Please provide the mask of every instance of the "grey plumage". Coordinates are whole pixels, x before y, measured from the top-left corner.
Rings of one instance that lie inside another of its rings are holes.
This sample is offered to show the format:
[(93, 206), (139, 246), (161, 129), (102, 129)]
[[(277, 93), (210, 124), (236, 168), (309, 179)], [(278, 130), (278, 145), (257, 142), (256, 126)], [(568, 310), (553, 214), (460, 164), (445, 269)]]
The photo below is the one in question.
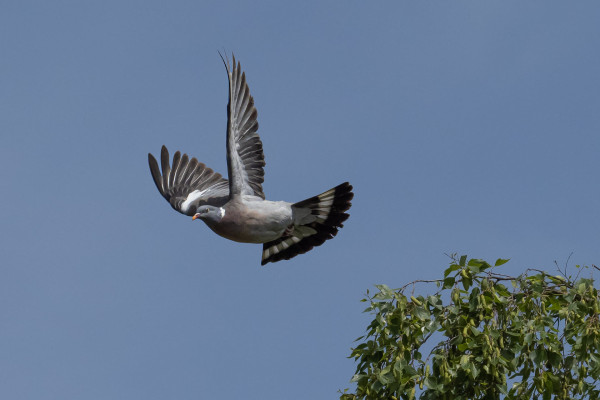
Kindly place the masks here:
[(257, 111), (254, 105), (254, 100), (247, 85), (245, 75), (241, 70), (239, 61), (236, 66), (235, 56), (233, 56), (233, 68), (221, 57), (227, 70), (229, 85), (229, 101), (227, 109), (228, 124), (227, 129), (227, 159), (230, 193), (234, 195), (254, 195), (265, 199), (261, 185), (264, 181), (264, 168), (265, 164), (261, 141), (258, 135)]
[(263, 245), (262, 265), (268, 263), (291, 258), (304, 253), (332, 238), (337, 234), (339, 228), (343, 227), (343, 222), (350, 216), (345, 212), (350, 208), (353, 195), (350, 183), (346, 182), (321, 194), (292, 205), (292, 209), (295, 216), (295, 227), (289, 235), (280, 237)]
[(291, 258), (308, 251), (334, 237), (349, 215), (345, 212), (351, 207), (352, 186), (346, 182), (321, 194), (297, 203), (265, 200), (262, 185), (264, 181), (264, 158), (261, 141), (258, 132), (257, 112), (244, 74), (233, 56), (233, 66), (221, 56), (226, 68), (229, 82), (229, 100), (227, 110), (227, 152), (228, 180), (188, 155), (176, 152), (170, 166), (169, 153), (164, 145), (161, 150), (160, 165), (152, 155), (148, 155), (150, 170), (158, 190), (174, 209), (186, 215), (203, 220), (210, 229), (221, 236), (234, 241), (263, 244), (262, 264)]
[(215, 206), (223, 206), (229, 199), (228, 181), (219, 174), (193, 158), (189, 161), (187, 154), (180, 156), (180, 152), (175, 153), (173, 161), (173, 169), (169, 164), (169, 154), (167, 148), (163, 145), (161, 153), (162, 176), (158, 164), (152, 154), (148, 154), (149, 166), (155, 183), (159, 191), (175, 210), (192, 217), (196, 212), (197, 207), (207, 204)]

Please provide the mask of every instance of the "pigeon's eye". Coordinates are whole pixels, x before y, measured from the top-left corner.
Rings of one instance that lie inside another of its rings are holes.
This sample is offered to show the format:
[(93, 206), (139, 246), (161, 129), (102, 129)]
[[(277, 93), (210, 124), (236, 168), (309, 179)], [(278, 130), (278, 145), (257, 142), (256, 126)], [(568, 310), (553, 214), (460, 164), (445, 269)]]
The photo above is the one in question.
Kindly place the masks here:
[(209, 209), (205, 209), (204, 212), (204, 213), (208, 213), (209, 211)]

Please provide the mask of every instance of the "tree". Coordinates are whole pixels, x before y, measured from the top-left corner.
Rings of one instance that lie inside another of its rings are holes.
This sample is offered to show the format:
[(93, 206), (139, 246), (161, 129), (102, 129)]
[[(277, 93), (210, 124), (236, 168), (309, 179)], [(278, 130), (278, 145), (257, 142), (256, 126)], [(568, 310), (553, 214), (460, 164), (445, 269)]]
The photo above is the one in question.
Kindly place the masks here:
[[(364, 311), (375, 315), (365, 335), (357, 339), (358, 345), (352, 349), (351, 357), (357, 361), (356, 373), (352, 379), (357, 385), (353, 394), (347, 388), (341, 395), (340, 400), (373, 399), (469, 400), (478, 399), (600, 399), (600, 328), (599, 313), (600, 301), (593, 279), (579, 279), (579, 273), (586, 268), (577, 266), (579, 272), (576, 277), (567, 276), (566, 269), (554, 276), (540, 270), (530, 269), (516, 277), (499, 274), (496, 268), (509, 261), (498, 258), (493, 267), (485, 261), (452, 255), (451, 265), (445, 270), (443, 279), (431, 281), (415, 281), (399, 289), (391, 289), (385, 285), (376, 285), (378, 292), (363, 299), (370, 306)], [(435, 293), (428, 295), (414, 295), (415, 285), (423, 282), (436, 285)]]

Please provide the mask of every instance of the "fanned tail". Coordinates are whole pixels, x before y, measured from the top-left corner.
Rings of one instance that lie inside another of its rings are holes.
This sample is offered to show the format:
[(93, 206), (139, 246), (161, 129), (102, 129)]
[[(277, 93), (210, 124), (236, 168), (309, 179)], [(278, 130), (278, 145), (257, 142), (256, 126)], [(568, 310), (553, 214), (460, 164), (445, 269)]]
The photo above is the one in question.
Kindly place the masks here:
[(264, 244), (261, 264), (264, 265), (269, 262), (275, 262), (292, 258), (299, 254), (305, 253), (317, 246), (322, 245), (325, 241), (334, 238), (339, 228), (343, 228), (343, 222), (350, 216), (346, 212), (351, 206), (351, 201), (354, 195), (352, 191), (353, 187), (349, 183), (345, 182), (323, 193), (292, 205), (294, 216), (294, 225), (289, 234), (285, 234), (280, 238)]

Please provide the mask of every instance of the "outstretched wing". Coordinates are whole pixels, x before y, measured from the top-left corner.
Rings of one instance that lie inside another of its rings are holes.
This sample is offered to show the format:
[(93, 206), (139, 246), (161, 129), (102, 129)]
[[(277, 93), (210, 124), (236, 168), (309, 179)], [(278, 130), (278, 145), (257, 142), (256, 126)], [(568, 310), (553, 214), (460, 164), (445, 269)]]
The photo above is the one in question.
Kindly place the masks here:
[(179, 151), (174, 154), (172, 167), (171, 167), (167, 148), (162, 145), (161, 154), (162, 175), (157, 161), (152, 154), (148, 153), (148, 158), (151, 174), (159, 191), (175, 210), (190, 216), (194, 215), (198, 206), (207, 204), (219, 207), (225, 204), (229, 198), (229, 189), (228, 181), (195, 158), (189, 159), (187, 154), (181, 155)]
[(265, 164), (261, 141), (257, 133), (258, 129), (257, 113), (245, 76), (238, 61), (237, 65), (233, 55), (233, 68), (223, 59), (228, 74), (229, 84), (228, 120), (227, 133), (227, 159), (229, 182), (229, 189), (232, 197), (242, 195), (253, 195), (265, 198), (262, 188), (264, 180), (264, 172), (263, 168)]

